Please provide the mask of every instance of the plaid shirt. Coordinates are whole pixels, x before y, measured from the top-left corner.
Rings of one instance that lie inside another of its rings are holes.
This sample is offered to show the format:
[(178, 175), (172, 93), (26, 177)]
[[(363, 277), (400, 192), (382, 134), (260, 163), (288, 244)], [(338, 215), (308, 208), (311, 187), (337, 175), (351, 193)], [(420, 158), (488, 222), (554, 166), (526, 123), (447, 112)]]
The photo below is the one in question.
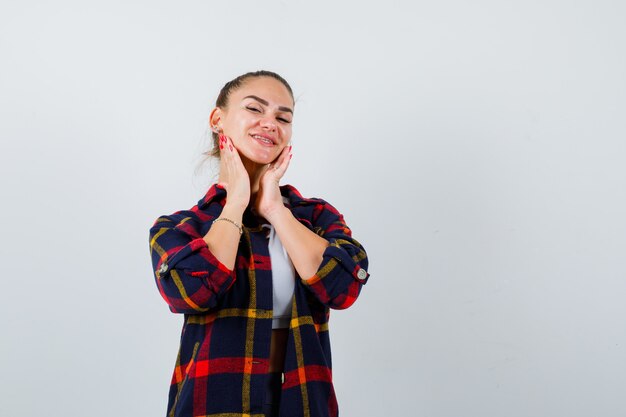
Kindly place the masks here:
[[(262, 417), (267, 374), (269, 367), (273, 297), (271, 265), (266, 231), (247, 208), (243, 216), (243, 232), (239, 245), (234, 270), (230, 270), (212, 254), (203, 238), (210, 228), (213, 220), (219, 217), (225, 203), (226, 191), (213, 184), (202, 199), (192, 208), (159, 217), (150, 230), (150, 250), (155, 280), (160, 293), (172, 312), (184, 314), (180, 345), (169, 392), (168, 417), (214, 416), (219, 417)], [(315, 275), (304, 281), (297, 273), (286, 350), (280, 408), (280, 416), (297, 417), (338, 416), (338, 407), (332, 381), (331, 353), (328, 326), (330, 308), (345, 309), (354, 303), (369, 276), (367, 255), (361, 244), (353, 238), (341, 214), (329, 203), (319, 198), (304, 198), (292, 185), (281, 185), (280, 189), (285, 203), (296, 219), (330, 243), (323, 253), (323, 259)]]

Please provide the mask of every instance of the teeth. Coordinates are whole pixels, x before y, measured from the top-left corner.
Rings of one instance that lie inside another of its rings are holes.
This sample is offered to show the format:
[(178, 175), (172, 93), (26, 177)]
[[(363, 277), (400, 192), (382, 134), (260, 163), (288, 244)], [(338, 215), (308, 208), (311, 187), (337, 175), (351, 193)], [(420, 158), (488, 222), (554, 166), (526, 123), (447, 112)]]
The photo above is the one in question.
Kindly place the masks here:
[(270, 140), (258, 135), (254, 135), (252, 136), (260, 140), (261, 140), (266, 143), (272, 144), (274, 143)]

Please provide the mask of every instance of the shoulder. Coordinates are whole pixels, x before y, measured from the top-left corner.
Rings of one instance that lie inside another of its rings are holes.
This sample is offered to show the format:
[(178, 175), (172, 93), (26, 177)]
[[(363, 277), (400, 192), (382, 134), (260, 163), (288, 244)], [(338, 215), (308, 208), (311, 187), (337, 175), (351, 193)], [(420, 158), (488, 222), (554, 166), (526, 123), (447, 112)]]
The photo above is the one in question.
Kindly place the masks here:
[(184, 229), (189, 227), (200, 228), (201, 225), (218, 217), (225, 203), (226, 192), (224, 189), (218, 188), (214, 182), (209, 188), (201, 199), (194, 206), (189, 209), (178, 210), (172, 213), (159, 216), (154, 223), (154, 227), (159, 224), (168, 225)]
[(178, 210), (168, 214), (163, 214), (156, 219), (153, 224), (152, 228), (175, 228), (181, 231), (194, 234), (201, 230), (202, 226), (218, 217), (223, 207), (224, 202), (220, 199), (213, 199), (214, 196), (209, 199), (205, 196), (199, 203), (188, 209)]
[(175, 230), (184, 231), (188, 234), (194, 234), (194, 231), (198, 229), (198, 224), (192, 211), (185, 210), (183, 211), (178, 211), (171, 214), (165, 214), (158, 217), (154, 222), (151, 228), (151, 234), (157, 233), (161, 233), (165, 230)]
[(319, 197), (304, 197), (293, 185), (288, 184), (280, 186), (282, 195), (288, 197), (292, 213), (302, 221), (306, 221), (312, 225), (319, 225), (319, 223), (325, 223), (339, 220), (343, 221), (343, 217), (339, 210), (326, 199)]
[(292, 205), (312, 206), (321, 205), (333, 207), (326, 198), (308, 196), (304, 197), (300, 191), (297, 188), (290, 184), (280, 185), (282, 195), (288, 197)]

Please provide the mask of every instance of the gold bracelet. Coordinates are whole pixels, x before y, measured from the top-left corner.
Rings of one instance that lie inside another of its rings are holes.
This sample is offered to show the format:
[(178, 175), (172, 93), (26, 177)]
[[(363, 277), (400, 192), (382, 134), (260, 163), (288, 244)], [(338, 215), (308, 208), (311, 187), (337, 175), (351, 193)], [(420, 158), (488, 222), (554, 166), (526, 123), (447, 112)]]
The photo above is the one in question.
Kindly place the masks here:
[(220, 217), (216, 219), (211, 223), (214, 223), (221, 220), (227, 221), (231, 223), (236, 226), (239, 230), (240, 235), (243, 233), (242, 226), (234, 221), (230, 219), (224, 217)]

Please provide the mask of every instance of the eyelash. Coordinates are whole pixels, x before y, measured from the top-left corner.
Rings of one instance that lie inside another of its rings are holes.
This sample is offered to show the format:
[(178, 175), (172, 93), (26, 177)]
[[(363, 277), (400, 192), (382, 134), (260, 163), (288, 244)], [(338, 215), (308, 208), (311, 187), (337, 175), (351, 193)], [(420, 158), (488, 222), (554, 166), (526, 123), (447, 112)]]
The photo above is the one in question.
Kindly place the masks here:
[[(255, 111), (260, 113), (261, 111), (259, 109), (251, 107), (246, 107), (248, 110)], [(288, 120), (283, 118), (278, 118), (278, 120), (284, 123), (292, 123)]]

